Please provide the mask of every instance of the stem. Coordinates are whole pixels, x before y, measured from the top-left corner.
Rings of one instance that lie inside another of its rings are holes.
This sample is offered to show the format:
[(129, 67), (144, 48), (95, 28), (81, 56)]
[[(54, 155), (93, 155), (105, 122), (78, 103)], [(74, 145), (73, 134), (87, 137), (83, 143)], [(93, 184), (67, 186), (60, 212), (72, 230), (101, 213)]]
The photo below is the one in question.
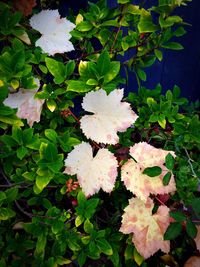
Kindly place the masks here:
[(195, 161), (193, 160), (192, 160), (186, 148), (184, 148), (184, 150), (188, 158), (188, 163), (190, 166), (193, 176), (198, 178), (199, 180), (199, 178), (195, 172), (193, 168), (193, 166), (191, 162)]

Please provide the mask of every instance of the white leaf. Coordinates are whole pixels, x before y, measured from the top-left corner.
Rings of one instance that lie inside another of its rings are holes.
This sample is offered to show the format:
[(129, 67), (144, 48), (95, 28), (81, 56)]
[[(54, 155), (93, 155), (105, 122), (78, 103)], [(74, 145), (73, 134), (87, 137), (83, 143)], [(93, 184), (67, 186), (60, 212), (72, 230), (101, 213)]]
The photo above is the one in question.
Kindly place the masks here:
[(123, 89), (116, 89), (108, 95), (106, 93), (102, 88), (100, 90), (87, 93), (83, 99), (82, 107), (87, 111), (95, 114), (91, 115), (86, 115), (81, 118), (80, 122), (80, 126), (83, 132), (87, 138), (90, 138), (96, 142), (100, 143), (111, 144), (118, 144), (119, 138), (116, 132), (123, 132), (135, 122), (138, 117), (131, 109), (130, 104), (125, 102), (121, 102), (123, 95)]
[(106, 192), (111, 192), (114, 186), (117, 175), (117, 170), (118, 164), (116, 159), (112, 153), (107, 149), (99, 149), (99, 150), (94, 158), (93, 155), (92, 148), (87, 142), (83, 142), (76, 146), (68, 155), (67, 159), (65, 161), (66, 170), (63, 172), (68, 174), (73, 175), (77, 174), (77, 178), (82, 189), (85, 195), (88, 196), (92, 195), (98, 192), (102, 188)]
[(64, 18), (60, 18), (60, 14), (59, 14), (58, 10), (44, 10), (39, 13), (31, 17), (30, 22), (31, 27), (38, 31), (42, 34), (41, 38), (36, 41), (36, 46), (40, 46), (44, 52), (48, 53), (49, 55), (53, 55), (57, 53), (61, 53), (68, 52), (74, 50), (73, 44), (68, 40), (71, 38), (70, 31), (71, 31), (75, 28), (75, 24), (71, 23), (71, 22)]
[(44, 102), (44, 100), (36, 99), (34, 97), (39, 88), (39, 79), (35, 79), (35, 83), (37, 84), (38, 88), (36, 89), (24, 89), (22, 88), (17, 91), (19, 92), (14, 93), (10, 93), (3, 103), (7, 106), (18, 109), (16, 114), (19, 118), (23, 119), (27, 119), (27, 123), (28, 123), (30, 127), (32, 127), (34, 122), (39, 122), (42, 109), (42, 106)]

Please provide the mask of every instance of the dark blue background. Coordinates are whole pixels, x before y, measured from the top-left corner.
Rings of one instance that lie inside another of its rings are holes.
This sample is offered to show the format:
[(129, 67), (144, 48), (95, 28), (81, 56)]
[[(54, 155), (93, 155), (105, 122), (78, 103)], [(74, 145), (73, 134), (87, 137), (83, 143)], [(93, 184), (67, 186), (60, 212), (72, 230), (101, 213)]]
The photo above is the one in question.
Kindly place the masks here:
[[(156, 84), (160, 83), (163, 87), (164, 91), (171, 89), (174, 85), (178, 85), (181, 89), (182, 95), (193, 101), (197, 100), (199, 97), (200, 73), (200, 0), (194, 0), (185, 7), (181, 7), (176, 9), (175, 13), (180, 15), (184, 20), (193, 26), (186, 26), (187, 33), (183, 36), (178, 39), (180, 43), (184, 46), (184, 50), (178, 51), (164, 50), (163, 61), (161, 62), (157, 61), (154, 65), (147, 69), (146, 68), (147, 77), (147, 81), (142, 83), (144, 85), (148, 88), (155, 88)], [(68, 12), (69, 7), (73, 9), (76, 14), (80, 8), (85, 9), (87, 2), (86, 0), (78, 1), (74, 0), (70, 0), (66, 1), (62, 0), (60, 6), (60, 13), (66, 16)], [(133, 73), (129, 73), (129, 80), (128, 91), (133, 91), (137, 90), (137, 84)], [(117, 0), (108, 0), (109, 7), (115, 7)], [(156, 4), (158, 0), (154, 0), (152, 1), (145, 1), (149, 4)], [(136, 4), (141, 3), (141, 0), (136, 0), (132, 2)], [(93, 0), (92, 2), (97, 2)]]

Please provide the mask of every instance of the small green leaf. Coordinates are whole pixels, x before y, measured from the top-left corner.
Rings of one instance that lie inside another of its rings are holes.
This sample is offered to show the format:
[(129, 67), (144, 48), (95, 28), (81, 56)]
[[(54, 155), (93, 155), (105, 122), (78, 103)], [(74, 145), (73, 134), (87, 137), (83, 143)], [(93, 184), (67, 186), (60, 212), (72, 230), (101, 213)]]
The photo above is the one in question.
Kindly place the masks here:
[(145, 174), (151, 177), (159, 176), (162, 172), (162, 169), (160, 167), (156, 166), (152, 167), (149, 167), (144, 169), (143, 174)]
[(46, 102), (48, 108), (51, 112), (55, 112), (53, 111), (55, 110), (57, 106), (56, 102), (52, 99), (48, 99)]
[(176, 42), (168, 42), (170, 43), (166, 43), (162, 45), (163, 48), (175, 50), (181, 50), (185, 48), (180, 44)]
[(36, 179), (36, 185), (41, 192), (47, 185), (48, 185), (52, 178), (52, 176), (37, 176)]
[(189, 219), (187, 219), (186, 227), (186, 231), (188, 235), (192, 238), (195, 238), (197, 234), (197, 229), (194, 223)]
[(7, 220), (15, 216), (16, 214), (14, 211), (9, 208), (4, 208), (0, 207), (0, 221), (3, 220)]
[(182, 230), (182, 226), (181, 223), (177, 222), (174, 222), (170, 224), (167, 230), (164, 235), (164, 240), (172, 240), (176, 238), (178, 236), (179, 236)]
[(164, 175), (163, 180), (163, 185), (166, 186), (169, 184), (171, 177), (172, 173), (171, 175), (171, 172), (168, 172)]
[(84, 223), (84, 231), (89, 234), (91, 234), (93, 230), (93, 224), (88, 220), (90, 219), (86, 219), (86, 221)]
[(75, 226), (78, 227), (84, 222), (84, 217), (82, 216), (77, 216), (75, 220)]
[(46, 65), (49, 71), (54, 77), (54, 81), (56, 84), (60, 84), (63, 83), (66, 78), (66, 69), (63, 63), (51, 58), (46, 57), (45, 59)]
[(112, 61), (111, 63), (110, 61), (110, 68), (109, 72), (104, 75), (104, 84), (105, 84), (112, 81), (119, 73), (120, 69), (120, 62), (116, 61)]
[(97, 85), (98, 85), (98, 81), (94, 79), (88, 79), (86, 83), (88, 85), (92, 85), (90, 86)]
[(68, 84), (67, 91), (72, 91), (81, 93), (88, 92), (92, 90), (92, 87), (88, 85), (86, 85), (86, 83), (82, 81), (79, 81), (72, 80), (68, 81)]
[(79, 25), (76, 26), (76, 30), (83, 32), (91, 30), (93, 27), (92, 23), (88, 21), (83, 21), (77, 24)]
[(134, 248), (134, 259), (138, 266), (139, 266), (144, 262), (144, 258), (139, 254), (136, 248)]
[(145, 71), (141, 69), (137, 69), (137, 73), (139, 77), (142, 81), (146, 81), (146, 77), (147, 79)]
[(102, 76), (108, 73), (110, 69), (110, 58), (109, 54), (107, 50), (104, 50), (99, 57), (97, 61), (97, 69), (100, 75), (101, 76)]
[(57, 134), (55, 130), (51, 129), (46, 129), (45, 132), (45, 136), (50, 140), (55, 143), (56, 143), (57, 139)]
[(166, 126), (166, 120), (164, 115), (162, 113), (160, 116), (159, 114), (158, 121), (159, 124), (164, 130)]
[(97, 242), (96, 243), (98, 247), (101, 251), (102, 252), (107, 255), (112, 255), (113, 253), (112, 247), (110, 245), (107, 241), (106, 239), (99, 239), (95, 241)]
[(27, 155), (28, 151), (28, 149), (26, 147), (22, 146), (18, 148), (16, 152), (18, 158), (21, 160)]
[(186, 216), (186, 215), (179, 211), (174, 211), (176, 212), (170, 211), (170, 217), (174, 218), (177, 222), (181, 222), (185, 221), (187, 217)]
[(154, 52), (156, 56), (159, 61), (162, 61), (163, 57), (163, 55), (162, 51), (158, 50), (159, 49), (154, 49)]
[(16, 90), (18, 87), (19, 89), (19, 86), (20, 84), (18, 80), (14, 79), (11, 81), (11, 86), (14, 87), (12, 88)]
[(193, 198), (191, 205), (192, 203), (192, 207), (196, 216), (199, 218), (200, 218), (200, 198), (195, 198), (194, 200)]
[(165, 158), (165, 166), (166, 166), (168, 170), (173, 170), (175, 162), (174, 157), (169, 153)]

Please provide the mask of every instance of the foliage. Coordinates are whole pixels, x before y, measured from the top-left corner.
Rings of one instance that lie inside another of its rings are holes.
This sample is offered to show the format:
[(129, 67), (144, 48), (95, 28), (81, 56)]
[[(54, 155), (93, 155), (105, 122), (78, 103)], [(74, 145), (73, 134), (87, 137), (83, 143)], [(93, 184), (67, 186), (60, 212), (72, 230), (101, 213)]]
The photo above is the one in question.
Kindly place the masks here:
[[(158, 0), (157, 5), (146, 8), (140, 0), (137, 6), (129, 0), (117, 0), (115, 8), (109, 8), (104, 0), (94, 3), (89, 1), (87, 10), (80, 10), (77, 16), (71, 13), (67, 20), (58, 16), (58, 11), (52, 12), (45, 11), (46, 16), (39, 16), (42, 23), (37, 24), (39, 8), (34, 1), (20, 1), (17, 5), (15, 1), (0, 2), (0, 126), (1, 130), (0, 143), (1, 147), (0, 206), (0, 266), (22, 267), (29, 266), (51, 267), (62, 266), (157, 266), (183, 266), (189, 258), (199, 256), (199, 239), (200, 199), (199, 190), (200, 168), (200, 139), (199, 102), (189, 103), (187, 99), (181, 97), (181, 89), (176, 86), (164, 94), (160, 84), (153, 91), (143, 87), (142, 82), (149, 78), (144, 70), (149, 67), (157, 60), (162, 61), (164, 49), (179, 50), (183, 48), (178, 39), (186, 33), (187, 23), (175, 12), (180, 5), (187, 5), (188, 0)], [(132, 90), (122, 101), (124, 88), (129, 75), (135, 75), (138, 82), (138, 90)], [(41, 8), (53, 9), (53, 1), (41, 1)], [(36, 20), (37, 28), (31, 28), (30, 17), (32, 22)], [(39, 89), (36, 89), (35, 80), (39, 78)], [(126, 77), (122, 77), (121, 71), (125, 69)], [(54, 25), (52, 33), (48, 21)], [(144, 149), (136, 150), (143, 143)], [(128, 51), (129, 58), (123, 60)], [(52, 22), (50, 13), (55, 15)], [(78, 106), (82, 100), (82, 109)], [(36, 103), (41, 103), (39, 110)]]

